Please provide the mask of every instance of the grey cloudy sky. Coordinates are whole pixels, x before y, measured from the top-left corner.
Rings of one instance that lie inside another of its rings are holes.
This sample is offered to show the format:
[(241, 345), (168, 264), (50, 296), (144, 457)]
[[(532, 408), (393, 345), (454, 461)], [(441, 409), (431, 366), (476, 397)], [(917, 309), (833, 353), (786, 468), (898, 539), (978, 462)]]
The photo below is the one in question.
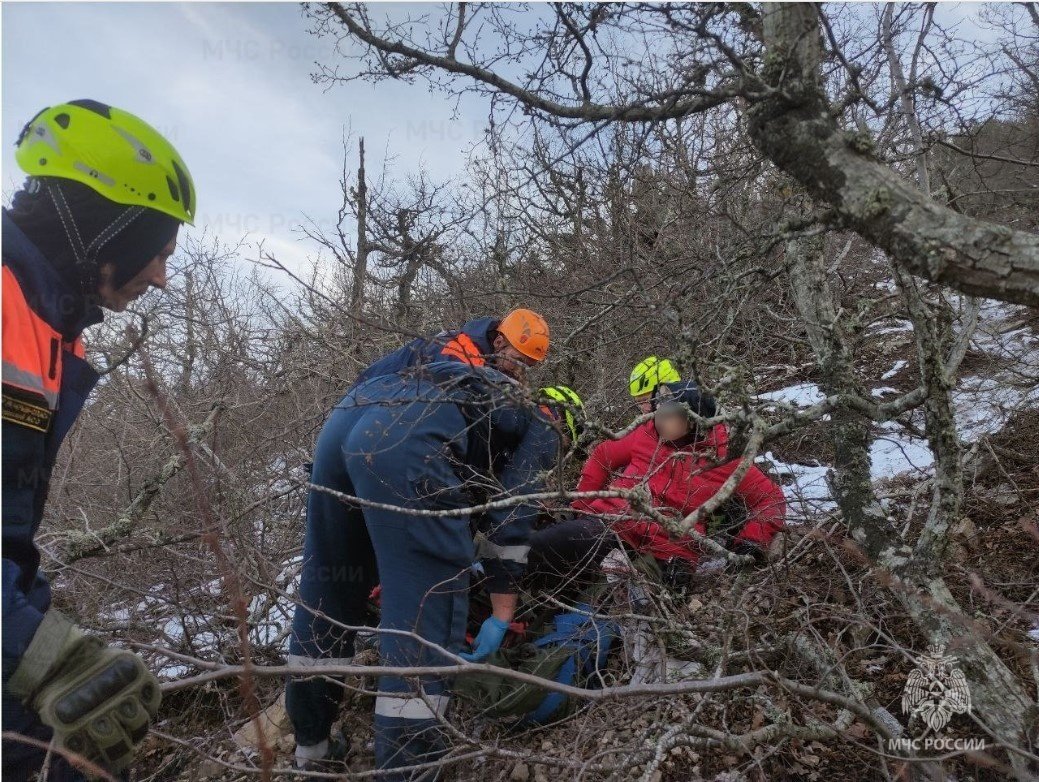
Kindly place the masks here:
[[(2, 185), (5, 204), (24, 179), (14, 160), (14, 143), (24, 123), (44, 106), (87, 96), (136, 113), (168, 136), (188, 163), (200, 197), (195, 234), (204, 228), (231, 243), (248, 233), (251, 242), (264, 237), (267, 247), (296, 266), (313, 250), (291, 231), (304, 213), (321, 222), (333, 219), (338, 204), (344, 128), (366, 139), (370, 172), (377, 172), (386, 154), (394, 158), (394, 170), (402, 176), (424, 166), (438, 181), (461, 173), (468, 148), (480, 138), (488, 108), (475, 99), (453, 118), (455, 102), (414, 85), (354, 83), (326, 89), (311, 82), (314, 60), (333, 61), (333, 42), (307, 34), (308, 23), (297, 4), (195, 3), (3, 3)], [(386, 9), (403, 14), (415, 8), (402, 5)]]
[[(344, 128), (366, 138), (370, 172), (378, 172), (385, 156), (394, 157), (394, 173), (401, 178), (424, 166), (436, 181), (462, 174), (468, 149), (481, 138), (488, 108), (485, 100), (470, 96), (458, 102), (421, 84), (355, 82), (326, 89), (311, 82), (315, 61), (335, 63), (334, 42), (309, 35), (299, 5), (288, 3), (3, 3), (2, 189), (5, 203), (23, 179), (14, 161), (13, 144), (23, 124), (44, 106), (87, 96), (136, 113), (167, 134), (189, 164), (200, 196), (196, 234), (204, 229), (227, 242), (264, 240), (267, 248), (296, 267), (314, 250), (292, 231), (305, 214), (324, 224), (334, 217), (338, 204)], [(976, 4), (942, 4), (939, 13), (944, 22), (975, 31)], [(432, 5), (382, 4), (377, 12), (399, 16), (441, 13)]]

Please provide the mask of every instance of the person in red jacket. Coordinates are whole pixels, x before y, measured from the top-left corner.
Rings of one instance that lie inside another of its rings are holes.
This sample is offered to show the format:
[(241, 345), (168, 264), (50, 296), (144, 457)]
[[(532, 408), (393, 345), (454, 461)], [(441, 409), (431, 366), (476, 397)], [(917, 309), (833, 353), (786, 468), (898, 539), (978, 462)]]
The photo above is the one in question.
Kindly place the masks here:
[[(703, 433), (688, 416), (687, 409), (706, 419), (716, 414), (715, 400), (691, 382), (661, 384), (654, 396), (654, 418), (620, 439), (605, 441), (596, 447), (585, 464), (577, 490), (583, 492), (644, 488), (655, 511), (676, 520), (686, 517), (716, 494), (741, 463), (729, 459), (726, 428), (722, 423)], [(561, 575), (598, 562), (619, 539), (632, 548), (666, 563), (675, 562), (694, 570), (702, 550), (692, 537), (675, 537), (663, 525), (635, 509), (625, 497), (577, 499), (571, 505), (580, 515), (537, 532), (532, 539), (532, 552), (540, 565)], [(731, 551), (764, 560), (769, 543), (784, 524), (785, 500), (781, 488), (753, 465), (736, 487), (733, 496), (742, 501), (748, 514), (730, 544)], [(702, 534), (706, 532), (706, 520), (700, 520), (693, 529)]]

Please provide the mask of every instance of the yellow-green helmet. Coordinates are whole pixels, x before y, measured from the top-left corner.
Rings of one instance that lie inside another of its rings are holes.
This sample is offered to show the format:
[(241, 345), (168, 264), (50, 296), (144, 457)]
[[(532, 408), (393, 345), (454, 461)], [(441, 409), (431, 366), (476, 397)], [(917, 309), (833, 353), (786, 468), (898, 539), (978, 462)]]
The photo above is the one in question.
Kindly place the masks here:
[(84, 184), (115, 203), (154, 209), (188, 224), (193, 224), (196, 208), (196, 193), (190, 173), (177, 151), (159, 132), (135, 115), (93, 100), (78, 100), (43, 109), (25, 126), (18, 140), (16, 154), (17, 163), (28, 175), (71, 179)]
[(629, 380), (629, 392), (632, 397), (638, 397), (650, 393), (660, 384), (680, 381), (681, 377), (671, 361), (667, 359), (660, 359), (655, 356), (648, 356), (637, 364), (632, 370)]
[(541, 396), (554, 408), (561, 411), (566, 424), (572, 436), (572, 440), (576, 442), (583, 429), (584, 406), (582, 401), (577, 393), (564, 384), (540, 389)]

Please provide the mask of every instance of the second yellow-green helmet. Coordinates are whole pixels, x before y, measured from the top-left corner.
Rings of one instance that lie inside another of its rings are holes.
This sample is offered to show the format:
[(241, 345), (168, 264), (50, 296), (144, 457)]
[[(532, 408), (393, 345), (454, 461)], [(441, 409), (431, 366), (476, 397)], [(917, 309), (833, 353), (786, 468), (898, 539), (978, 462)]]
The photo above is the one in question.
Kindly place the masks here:
[(180, 154), (157, 130), (133, 114), (94, 100), (77, 100), (43, 109), (25, 126), (17, 142), (16, 161), (29, 176), (57, 177), (81, 182), (115, 203), (155, 209), (185, 223), (193, 224), (196, 208), (196, 195), (193, 180)]
[(583, 430), (584, 407), (582, 401), (577, 393), (564, 384), (540, 389), (541, 397), (552, 407), (561, 412), (573, 441), (577, 440)]
[(680, 374), (669, 359), (660, 359), (656, 356), (648, 356), (637, 364), (632, 370), (629, 380), (629, 392), (632, 397), (638, 397), (650, 393), (662, 383), (677, 382), (681, 380)]

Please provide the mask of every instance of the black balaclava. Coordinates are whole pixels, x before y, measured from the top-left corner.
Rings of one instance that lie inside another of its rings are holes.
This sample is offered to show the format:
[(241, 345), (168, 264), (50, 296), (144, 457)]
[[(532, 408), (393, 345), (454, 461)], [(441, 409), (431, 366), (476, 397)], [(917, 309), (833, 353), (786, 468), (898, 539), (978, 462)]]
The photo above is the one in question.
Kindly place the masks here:
[(10, 217), (50, 262), (66, 282), (89, 299), (95, 298), (99, 282), (98, 267), (109, 262), (115, 267), (111, 282), (114, 289), (123, 286), (152, 261), (177, 233), (180, 220), (153, 209), (115, 203), (81, 182), (53, 177), (35, 177), (27, 180), (25, 187), (15, 194), (9, 213)]

